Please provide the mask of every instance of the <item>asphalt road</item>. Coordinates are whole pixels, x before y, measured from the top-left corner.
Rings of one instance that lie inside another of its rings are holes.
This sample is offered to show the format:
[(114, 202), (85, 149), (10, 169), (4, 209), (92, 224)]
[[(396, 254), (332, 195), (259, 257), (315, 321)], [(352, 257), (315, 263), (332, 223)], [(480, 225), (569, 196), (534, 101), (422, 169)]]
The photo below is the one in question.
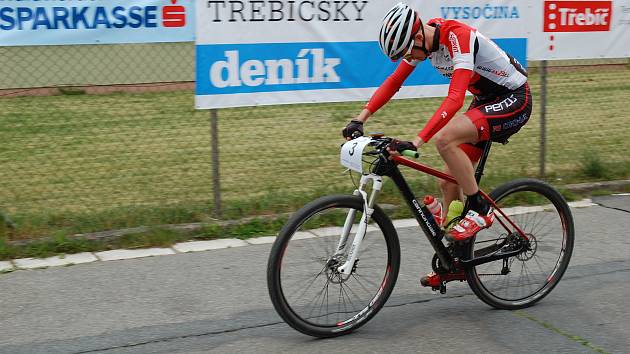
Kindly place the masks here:
[(630, 345), (630, 195), (595, 198), (602, 206), (573, 209), (576, 226), (576, 243), (571, 264), (563, 279), (550, 295), (534, 307), (519, 311), (494, 310), (477, 299), (464, 283), (449, 283), (447, 295), (435, 294), (419, 285), (419, 277), (430, 269), (428, 243), (416, 228), (399, 229), (403, 256), (397, 287), (386, 306), (372, 321), (351, 335), (333, 339), (319, 340), (300, 334), (283, 323), (272, 307), (267, 293), (265, 271), (270, 245), (260, 245), (195, 253), (111, 262), (102, 262), (29, 271), (18, 271), (0, 276), (0, 353), (227, 353), (300, 352), (401, 353), (414, 352), (437, 353), (586, 353), (591, 352), (628, 353)]

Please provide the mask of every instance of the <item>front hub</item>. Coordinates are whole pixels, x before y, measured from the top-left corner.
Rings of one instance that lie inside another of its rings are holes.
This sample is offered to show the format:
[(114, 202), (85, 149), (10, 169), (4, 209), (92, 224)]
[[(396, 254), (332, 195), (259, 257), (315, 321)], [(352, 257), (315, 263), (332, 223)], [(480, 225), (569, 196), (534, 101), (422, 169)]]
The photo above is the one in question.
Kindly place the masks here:
[(341, 256), (335, 256), (329, 260), (326, 264), (325, 269), (326, 274), (330, 282), (337, 284), (343, 283), (349, 279), (356, 270), (358, 259), (354, 263), (352, 270), (350, 274), (343, 274), (338, 271), (338, 268), (346, 262), (345, 257)]

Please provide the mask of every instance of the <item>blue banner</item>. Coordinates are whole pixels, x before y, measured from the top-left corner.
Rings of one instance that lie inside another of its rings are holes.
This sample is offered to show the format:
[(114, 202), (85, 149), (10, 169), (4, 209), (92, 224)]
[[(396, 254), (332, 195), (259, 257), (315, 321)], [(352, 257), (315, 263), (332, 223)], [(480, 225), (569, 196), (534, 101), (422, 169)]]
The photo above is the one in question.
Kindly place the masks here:
[(81, 1), (77, 0), (0, 0), (0, 46), (53, 45), (173, 42), (194, 41), (194, 3), (190, 0), (142, 0), (122, 1), (100, 0)]
[[(333, 89), (352, 89), (378, 87), (397, 66), (381, 54), (377, 42), (343, 42), (331, 43), (323, 42), (319, 43), (277, 43), (255, 44), (213, 45), (196, 45), (196, 95), (240, 94), (270, 92)], [(427, 62), (422, 62), (407, 80), (404, 86), (437, 85), (448, 84), (449, 80), (441, 75)], [(494, 39), (493, 41), (522, 63), (526, 63), (526, 48), (527, 40), (524, 38)]]

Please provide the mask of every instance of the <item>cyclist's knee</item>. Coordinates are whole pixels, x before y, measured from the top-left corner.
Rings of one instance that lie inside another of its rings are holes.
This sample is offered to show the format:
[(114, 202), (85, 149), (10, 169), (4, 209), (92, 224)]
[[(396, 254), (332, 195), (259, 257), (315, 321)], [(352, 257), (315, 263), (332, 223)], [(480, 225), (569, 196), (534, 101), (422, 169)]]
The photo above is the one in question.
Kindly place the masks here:
[(435, 144), (438, 151), (438, 152), (442, 152), (448, 150), (449, 148), (456, 147), (457, 145), (453, 135), (450, 132), (446, 131), (442, 131), (435, 135)]
[(441, 152), (451, 149), (453, 149), (463, 143), (476, 143), (478, 140), (478, 135), (476, 127), (468, 117), (464, 115), (457, 115), (438, 132), (435, 136), (435, 141), (438, 151)]

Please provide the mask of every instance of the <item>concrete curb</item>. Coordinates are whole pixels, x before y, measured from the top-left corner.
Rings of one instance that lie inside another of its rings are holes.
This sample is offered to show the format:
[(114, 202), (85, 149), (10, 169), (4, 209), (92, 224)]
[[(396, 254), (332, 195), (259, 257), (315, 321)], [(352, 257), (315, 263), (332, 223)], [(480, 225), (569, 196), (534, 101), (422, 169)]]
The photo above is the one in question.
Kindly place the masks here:
[(175, 244), (172, 248), (176, 251), (182, 253), (192, 252), (196, 252), (219, 249), (237, 247), (247, 246), (249, 244), (243, 240), (237, 239), (216, 239), (218, 240), (202, 241), (198, 241), (179, 243)]
[[(93, 262), (98, 260), (96, 256), (89, 252), (85, 252), (81, 253), (61, 256), (56, 256), (43, 259), (31, 258), (25, 258), (13, 260), (14, 266), (19, 269), (33, 269), (57, 266), (66, 266)], [(0, 270), (7, 270), (0, 268)]]
[[(89, 263), (100, 261), (112, 261), (171, 255), (193, 252), (201, 252), (245, 246), (269, 244), (275, 242), (276, 236), (263, 236), (244, 240), (234, 238), (230, 239), (220, 239), (205, 241), (194, 241), (178, 243), (168, 248), (150, 248), (133, 250), (123, 249), (98, 252), (87, 252), (51, 257), (43, 259), (31, 258), (16, 259), (9, 261), (0, 261), (0, 273), (6, 273), (18, 270), (30, 270)], [(304, 239), (333, 236), (341, 228), (333, 227), (325, 227), (296, 233), (293, 239)], [(502, 209), (509, 215), (514, 215), (536, 211), (545, 210), (545, 205), (535, 207), (519, 207)], [(399, 228), (415, 227), (419, 225), (415, 219), (401, 219), (393, 221), (394, 227)], [(597, 206), (591, 199), (586, 199), (568, 203), (573, 208), (583, 208)], [(367, 230), (374, 231), (375, 227), (369, 226)]]
[(106, 251), (99, 252), (93, 253), (99, 261), (109, 261), (130, 259), (148, 257), (166, 255), (171, 255), (177, 253), (171, 248), (148, 248), (146, 249), (140, 249), (134, 250), (122, 249)]
[(587, 183), (571, 184), (561, 187), (573, 192), (586, 192), (601, 189), (606, 189), (615, 191), (620, 190), (624, 187), (630, 186), (630, 180), (619, 180), (615, 181), (591, 182)]

